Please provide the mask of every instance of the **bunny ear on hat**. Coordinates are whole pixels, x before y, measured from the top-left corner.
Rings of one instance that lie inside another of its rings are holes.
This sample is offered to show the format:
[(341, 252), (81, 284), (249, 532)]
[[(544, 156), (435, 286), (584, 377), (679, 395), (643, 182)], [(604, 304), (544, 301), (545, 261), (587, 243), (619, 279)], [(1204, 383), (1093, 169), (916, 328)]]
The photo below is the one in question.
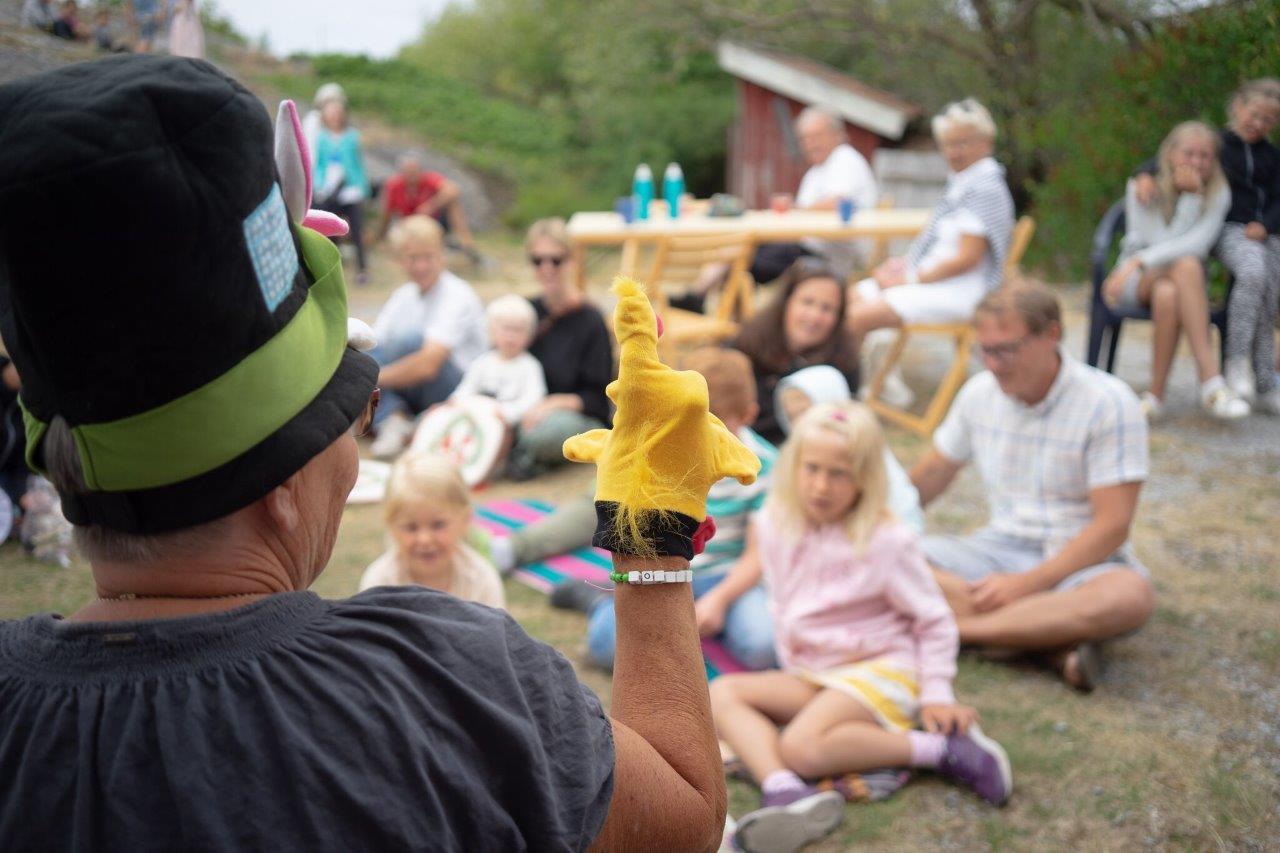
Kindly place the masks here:
[(328, 237), (342, 236), (348, 232), (347, 223), (335, 214), (310, 208), (313, 187), (310, 155), (295, 103), (291, 100), (284, 100), (279, 105), (275, 129), (274, 156), (281, 181), (285, 203), (291, 219)]

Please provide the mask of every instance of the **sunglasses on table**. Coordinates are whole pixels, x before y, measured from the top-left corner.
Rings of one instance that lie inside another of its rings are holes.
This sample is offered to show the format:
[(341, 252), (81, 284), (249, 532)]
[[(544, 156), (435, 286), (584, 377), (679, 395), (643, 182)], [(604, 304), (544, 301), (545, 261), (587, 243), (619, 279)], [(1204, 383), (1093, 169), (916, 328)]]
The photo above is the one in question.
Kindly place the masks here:
[(380, 400), (380, 388), (374, 388), (365, 407), (352, 424), (352, 434), (357, 437), (365, 437), (371, 433), (374, 416)]
[(545, 263), (550, 263), (553, 267), (558, 268), (567, 261), (567, 255), (551, 255), (541, 256), (532, 254), (528, 256), (529, 264), (535, 267), (539, 267)]

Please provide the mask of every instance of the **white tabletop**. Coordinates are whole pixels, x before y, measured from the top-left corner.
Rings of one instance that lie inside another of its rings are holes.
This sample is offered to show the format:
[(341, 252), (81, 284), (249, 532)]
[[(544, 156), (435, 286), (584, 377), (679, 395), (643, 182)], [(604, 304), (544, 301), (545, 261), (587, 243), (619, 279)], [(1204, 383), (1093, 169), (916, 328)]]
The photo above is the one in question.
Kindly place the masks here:
[(911, 237), (923, 229), (932, 211), (928, 209), (870, 209), (856, 212), (848, 224), (842, 223), (835, 211), (809, 211), (793, 210), (783, 213), (768, 211), (749, 211), (739, 217), (711, 217), (701, 214), (680, 217), (674, 220), (667, 218), (664, 205), (654, 204), (649, 219), (628, 224), (616, 212), (580, 212), (573, 215), (567, 225), (570, 240), (580, 244), (617, 244), (632, 240), (650, 240), (671, 235), (709, 235), (748, 232), (758, 243), (814, 237), (833, 239), (853, 239), (863, 237)]

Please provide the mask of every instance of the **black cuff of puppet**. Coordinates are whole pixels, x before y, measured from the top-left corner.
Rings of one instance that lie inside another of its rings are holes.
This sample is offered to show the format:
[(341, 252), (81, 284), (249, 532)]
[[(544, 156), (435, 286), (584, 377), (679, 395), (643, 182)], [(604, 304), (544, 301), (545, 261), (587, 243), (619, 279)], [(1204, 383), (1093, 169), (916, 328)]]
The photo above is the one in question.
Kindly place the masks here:
[[(701, 522), (678, 512), (670, 511), (663, 513), (648, 511), (641, 513), (639, 520), (641, 535), (651, 550), (647, 554), (681, 557), (690, 561), (695, 554), (693, 537)], [(592, 545), (614, 553), (638, 555), (642, 551), (634, 545), (620, 540), (617, 534), (616, 519), (620, 504), (610, 501), (595, 501), (597, 524), (592, 540)]]

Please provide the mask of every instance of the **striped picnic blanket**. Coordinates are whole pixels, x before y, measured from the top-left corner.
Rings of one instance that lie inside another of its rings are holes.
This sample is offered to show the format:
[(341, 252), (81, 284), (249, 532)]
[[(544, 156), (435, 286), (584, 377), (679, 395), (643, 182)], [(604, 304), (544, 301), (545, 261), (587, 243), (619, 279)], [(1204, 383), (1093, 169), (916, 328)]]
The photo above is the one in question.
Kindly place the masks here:
[[(588, 581), (605, 589), (613, 586), (609, 578), (611, 559), (609, 553), (591, 546), (518, 568), (514, 576), (527, 585), (546, 594), (562, 580), (573, 578)], [(555, 507), (543, 501), (527, 500), (495, 500), (477, 507), (476, 522), (493, 536), (506, 536), (552, 512)], [(718, 674), (744, 671), (744, 667), (717, 641), (703, 638), (702, 645), (708, 679), (715, 678)]]

